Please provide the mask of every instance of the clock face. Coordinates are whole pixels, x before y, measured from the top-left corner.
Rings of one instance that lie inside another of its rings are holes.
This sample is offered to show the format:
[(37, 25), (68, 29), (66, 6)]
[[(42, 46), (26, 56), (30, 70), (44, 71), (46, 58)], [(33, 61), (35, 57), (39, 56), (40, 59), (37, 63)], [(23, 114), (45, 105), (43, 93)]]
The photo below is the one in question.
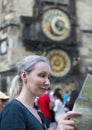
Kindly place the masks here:
[(50, 39), (54, 41), (61, 41), (65, 39), (70, 35), (71, 29), (71, 25), (70, 20), (67, 14), (61, 10), (57, 9), (50, 9), (48, 10), (43, 14), (41, 24), (42, 30), (45, 36)]
[(66, 76), (69, 72), (71, 68), (71, 62), (70, 58), (66, 52), (62, 50), (58, 49), (53, 49), (55, 50), (51, 50), (48, 54), (47, 57), (50, 63), (50, 64), (52, 71), (52, 75), (56, 77), (62, 77)]
[(1, 42), (0, 45), (0, 52), (1, 54), (5, 54), (7, 52), (8, 44), (7, 46), (7, 41), (5, 40)]

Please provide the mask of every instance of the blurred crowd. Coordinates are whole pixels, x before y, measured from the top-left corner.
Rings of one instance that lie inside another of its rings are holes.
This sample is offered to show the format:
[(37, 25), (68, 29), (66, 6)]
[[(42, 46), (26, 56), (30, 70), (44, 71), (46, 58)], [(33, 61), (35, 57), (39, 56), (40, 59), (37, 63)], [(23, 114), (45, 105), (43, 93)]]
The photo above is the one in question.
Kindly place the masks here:
[(72, 89), (66, 90), (64, 94), (62, 94), (62, 90), (59, 88), (54, 88), (56, 89), (50, 88), (47, 90), (46, 91), (43, 96), (39, 97), (36, 98), (34, 102), (34, 107), (38, 110), (42, 112), (46, 119), (48, 125), (51, 125), (53, 123), (57, 124), (57, 123), (61, 117), (62, 116), (67, 112), (72, 110), (75, 102), (79, 94), (79, 91), (77, 89), (73, 89), (72, 91)]

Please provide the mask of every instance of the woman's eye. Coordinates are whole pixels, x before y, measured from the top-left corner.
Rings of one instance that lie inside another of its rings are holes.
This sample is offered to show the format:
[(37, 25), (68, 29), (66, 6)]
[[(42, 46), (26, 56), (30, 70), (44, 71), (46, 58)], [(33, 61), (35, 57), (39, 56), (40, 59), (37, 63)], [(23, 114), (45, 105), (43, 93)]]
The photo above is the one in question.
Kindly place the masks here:
[(39, 74), (39, 76), (45, 78), (47, 76), (44, 74)]
[(51, 74), (43, 73), (38, 74), (39, 77), (46, 78), (50, 79), (51, 78)]

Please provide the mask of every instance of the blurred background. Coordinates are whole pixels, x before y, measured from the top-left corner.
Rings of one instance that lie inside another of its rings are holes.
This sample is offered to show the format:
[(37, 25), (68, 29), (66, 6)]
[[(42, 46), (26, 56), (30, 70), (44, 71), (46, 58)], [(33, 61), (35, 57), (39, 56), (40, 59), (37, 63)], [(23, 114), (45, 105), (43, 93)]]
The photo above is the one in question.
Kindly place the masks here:
[(27, 0), (29, 1), (21, 0), (0, 0), (0, 90), (6, 93), (10, 87), (11, 81), (14, 75), (16, 75), (17, 69), (17, 65), (21, 59), (27, 55), (36, 54), (46, 56), (50, 63), (52, 71), (51, 80), (51, 87), (57, 87), (62, 89), (62, 93), (65, 93), (66, 90), (81, 89), (87, 73), (92, 74), (92, 0)]

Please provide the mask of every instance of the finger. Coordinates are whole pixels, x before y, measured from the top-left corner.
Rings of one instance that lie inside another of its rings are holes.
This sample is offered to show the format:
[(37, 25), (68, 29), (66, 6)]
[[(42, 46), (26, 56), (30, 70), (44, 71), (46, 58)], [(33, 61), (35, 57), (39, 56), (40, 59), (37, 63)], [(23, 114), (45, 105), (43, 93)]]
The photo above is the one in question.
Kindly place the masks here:
[(63, 124), (65, 123), (61, 124), (63, 123), (59, 124), (58, 128), (60, 129), (58, 130), (78, 130), (76, 129), (75, 129), (75, 125), (65, 124), (67, 123)]
[[(64, 126), (63, 128), (66, 130), (75, 130), (75, 127), (73, 126)], [(62, 130), (63, 130), (63, 129), (62, 128)]]
[(72, 117), (82, 116), (81, 115), (83, 114), (80, 112), (70, 111), (66, 113), (63, 117), (63, 119), (68, 119)]
[(58, 123), (59, 125), (64, 124), (65, 125), (69, 125), (74, 126), (75, 124), (76, 123), (72, 120), (60, 120)]

